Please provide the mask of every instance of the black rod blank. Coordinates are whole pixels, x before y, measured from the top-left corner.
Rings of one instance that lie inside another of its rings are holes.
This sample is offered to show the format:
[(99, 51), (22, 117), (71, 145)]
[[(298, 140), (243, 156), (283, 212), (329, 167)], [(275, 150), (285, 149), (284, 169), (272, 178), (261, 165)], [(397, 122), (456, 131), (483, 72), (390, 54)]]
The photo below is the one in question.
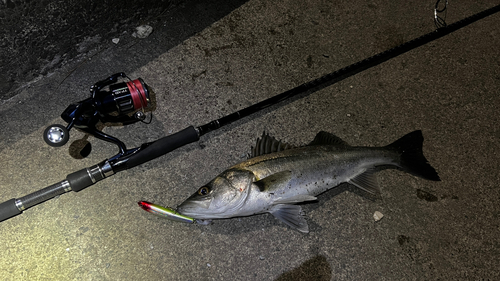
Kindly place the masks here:
[(197, 128), (200, 136), (266, 108), (298, 95), (309, 92), (309, 94), (327, 87), (372, 67), (376, 66), (386, 61), (440, 38), (488, 16), (500, 11), (500, 4), (491, 8), (478, 13), (446, 26), (439, 28), (432, 32), (426, 34), (388, 50), (382, 52), (333, 72), (313, 80), (300, 85), (294, 88), (238, 111), (210, 122)]

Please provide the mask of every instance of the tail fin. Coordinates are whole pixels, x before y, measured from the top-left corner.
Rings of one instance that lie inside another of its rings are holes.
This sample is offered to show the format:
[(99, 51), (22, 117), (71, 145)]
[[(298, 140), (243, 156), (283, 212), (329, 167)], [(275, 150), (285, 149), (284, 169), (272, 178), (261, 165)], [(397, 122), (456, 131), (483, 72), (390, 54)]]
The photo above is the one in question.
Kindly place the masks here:
[(440, 179), (437, 173), (433, 167), (429, 164), (427, 160), (423, 154), (422, 148), (423, 144), (423, 136), (421, 131), (419, 130), (409, 133), (386, 147), (386, 148), (400, 152), (400, 164), (402, 169), (407, 172), (416, 176), (429, 180), (440, 181)]

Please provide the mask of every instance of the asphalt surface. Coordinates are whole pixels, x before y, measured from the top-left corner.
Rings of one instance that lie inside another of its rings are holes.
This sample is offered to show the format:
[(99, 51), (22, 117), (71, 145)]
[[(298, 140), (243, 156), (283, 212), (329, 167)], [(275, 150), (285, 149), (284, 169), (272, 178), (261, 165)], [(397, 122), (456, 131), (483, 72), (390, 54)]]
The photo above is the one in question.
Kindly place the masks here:
[[(499, 114), (500, 66), (500, 15), (496, 14), (396, 58), (302, 98), (254, 115), (203, 136), (200, 141), (180, 148), (162, 157), (104, 180), (78, 193), (72, 192), (26, 210), (23, 214), (0, 223), (0, 271), (4, 280), (498, 280), (500, 264)], [(76, 159), (69, 154), (70, 143), (86, 136), (81, 132), (71, 129), (71, 142), (62, 148), (48, 147), (41, 138), (45, 127), (54, 123), (64, 123), (59, 116), (70, 103), (88, 98), (88, 86), (114, 73), (124, 71), (132, 78), (141, 77), (156, 93), (156, 106), (151, 124), (105, 127), (105, 132), (114, 135), (131, 147), (177, 132), (191, 125), (198, 126), (434, 30), (433, 3), (370, 1), (251, 1), (226, 6), (185, 1), (152, 20), (153, 33), (145, 39), (130, 38), (130, 33), (123, 33), (119, 43), (103, 42), (101, 46), (19, 88), (0, 103), (0, 160), (0, 201), (20, 197), (64, 179), (67, 174), (98, 163), (118, 153), (115, 145), (88, 136), (93, 149), (88, 158)], [(219, 220), (208, 226), (183, 224), (156, 217), (138, 208), (140, 199), (173, 208), (222, 171), (244, 159), (257, 138), (264, 130), (278, 139), (297, 145), (308, 143), (321, 130), (332, 132), (352, 145), (378, 146), (387, 144), (414, 130), (423, 130), (424, 153), (441, 178), (442, 182), (431, 182), (394, 170), (379, 172), (378, 177), (383, 194), (375, 199), (344, 184), (320, 196), (318, 202), (304, 204), (311, 233), (303, 234), (292, 230), (269, 215)], [(494, 1), (464, 2), (449, 5), (446, 21), (452, 23), (498, 4)], [(385, 216), (376, 222), (373, 215), (377, 210)]]

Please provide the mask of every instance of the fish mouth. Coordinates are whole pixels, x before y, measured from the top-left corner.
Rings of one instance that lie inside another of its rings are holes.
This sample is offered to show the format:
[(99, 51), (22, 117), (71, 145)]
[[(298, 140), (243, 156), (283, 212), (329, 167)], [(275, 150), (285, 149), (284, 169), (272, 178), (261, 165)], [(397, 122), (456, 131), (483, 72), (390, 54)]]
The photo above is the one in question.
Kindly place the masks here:
[(182, 203), (177, 207), (177, 212), (183, 215), (196, 219), (215, 219), (228, 218), (232, 217), (237, 216), (239, 210), (246, 202), (251, 188), (247, 188), (241, 195), (237, 200), (235, 200), (229, 204), (222, 206), (214, 206), (218, 204), (213, 203), (213, 198), (197, 198), (196, 200), (188, 199)]
[(198, 219), (203, 219), (203, 213), (204, 213), (209, 210), (209, 205), (210, 207), (211, 200), (196, 201), (192, 201), (186, 200), (186, 201), (180, 204), (177, 208), (177, 212), (178, 212), (183, 215)]

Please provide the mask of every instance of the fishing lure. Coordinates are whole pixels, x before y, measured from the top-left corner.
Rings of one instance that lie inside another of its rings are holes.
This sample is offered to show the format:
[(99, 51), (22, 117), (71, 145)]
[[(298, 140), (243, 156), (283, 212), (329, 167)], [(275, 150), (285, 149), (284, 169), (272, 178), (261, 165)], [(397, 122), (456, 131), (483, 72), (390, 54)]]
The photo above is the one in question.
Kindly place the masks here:
[(171, 220), (188, 223), (194, 223), (195, 219), (185, 216), (168, 207), (163, 207), (149, 202), (143, 201), (138, 202), (138, 204), (141, 208), (148, 212)]

